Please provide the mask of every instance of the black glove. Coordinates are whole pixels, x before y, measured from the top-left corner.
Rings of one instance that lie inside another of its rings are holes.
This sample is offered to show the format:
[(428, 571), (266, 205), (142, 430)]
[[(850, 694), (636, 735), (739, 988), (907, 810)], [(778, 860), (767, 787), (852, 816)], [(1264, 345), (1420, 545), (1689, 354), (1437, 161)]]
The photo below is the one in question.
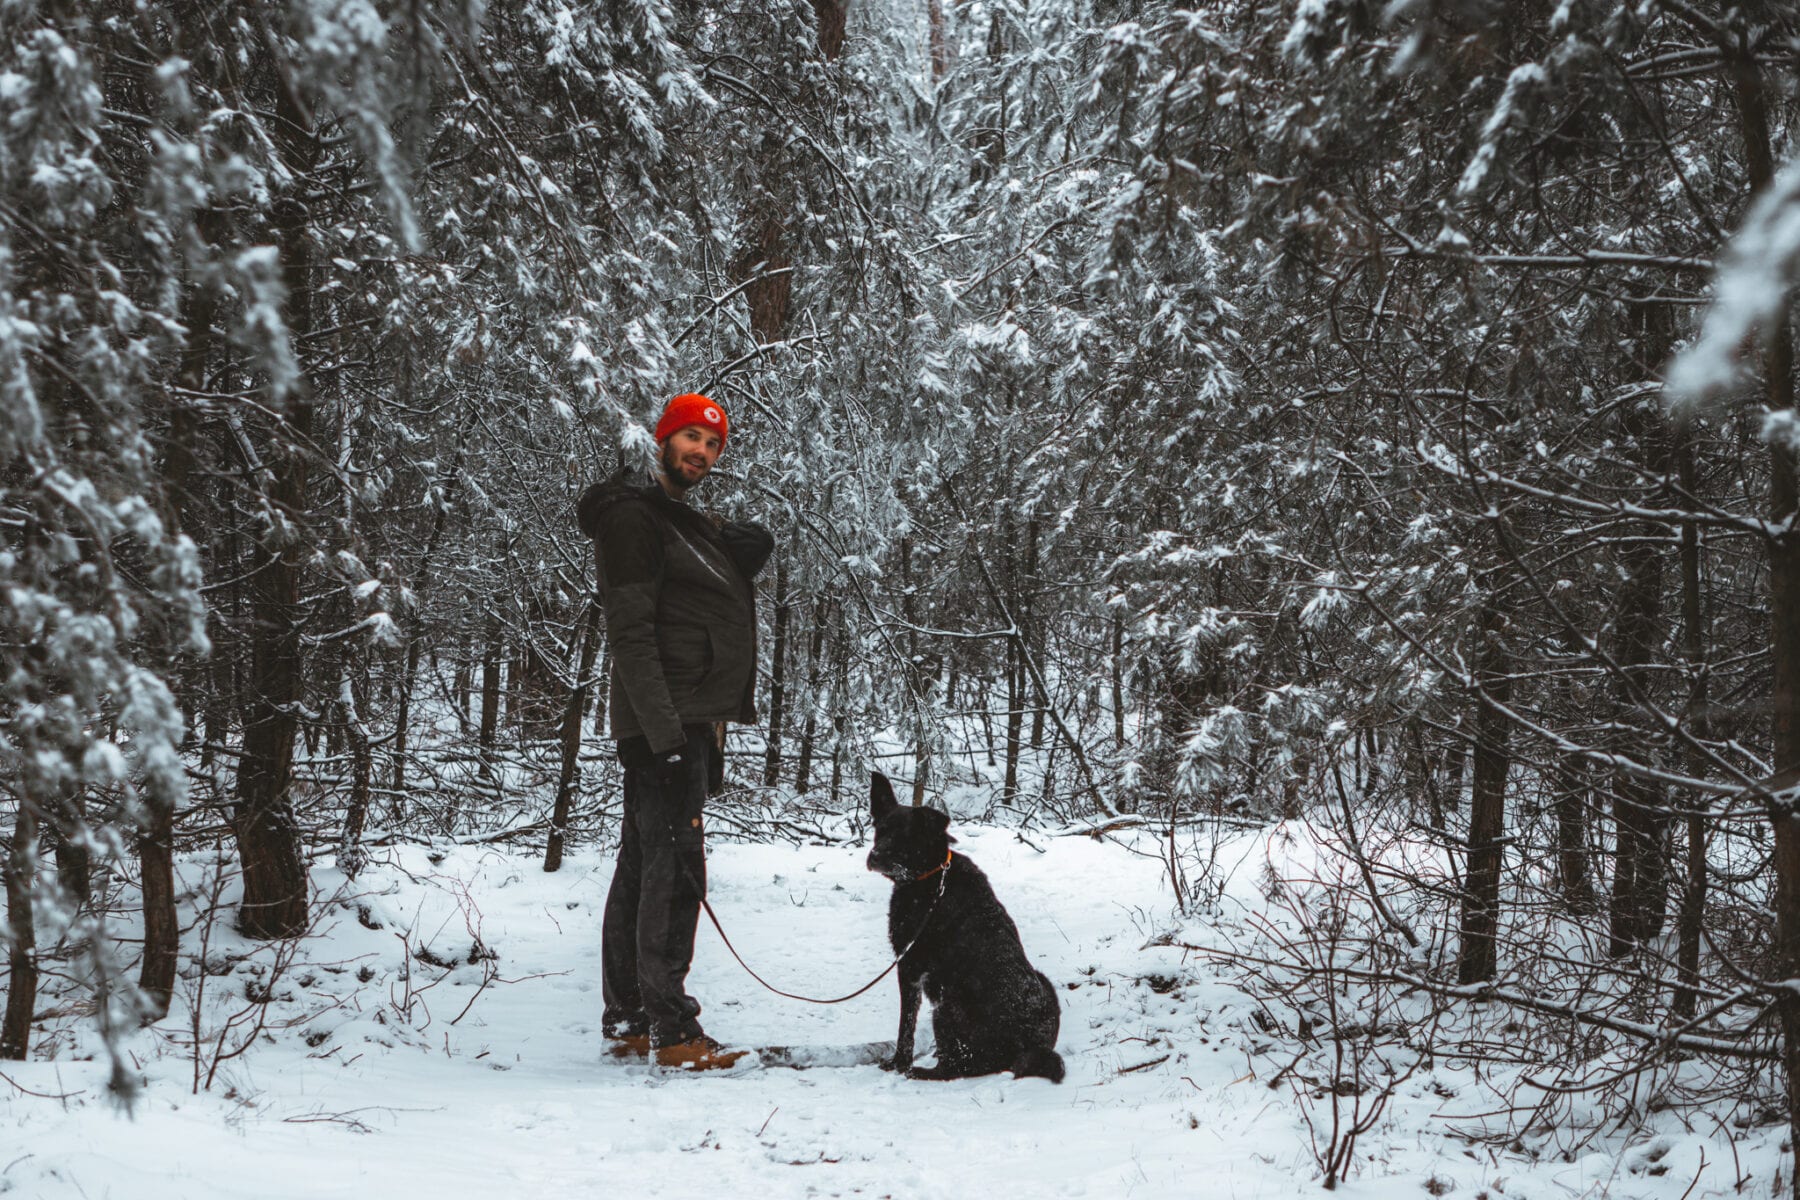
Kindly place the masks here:
[(688, 766), (686, 755), (686, 747), (682, 746), (670, 751), (655, 755), (652, 768), (663, 784), (674, 784), (684, 780)]

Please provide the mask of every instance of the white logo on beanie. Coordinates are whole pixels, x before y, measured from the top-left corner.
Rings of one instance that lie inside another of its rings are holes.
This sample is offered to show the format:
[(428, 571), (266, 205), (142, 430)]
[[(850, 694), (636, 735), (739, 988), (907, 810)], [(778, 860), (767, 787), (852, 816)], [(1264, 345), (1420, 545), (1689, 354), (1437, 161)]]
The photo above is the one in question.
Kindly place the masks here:
[(708, 406), (703, 412), (703, 418), (710, 424), (716, 425), (720, 423), (722, 419), (720, 411), (715, 407)]

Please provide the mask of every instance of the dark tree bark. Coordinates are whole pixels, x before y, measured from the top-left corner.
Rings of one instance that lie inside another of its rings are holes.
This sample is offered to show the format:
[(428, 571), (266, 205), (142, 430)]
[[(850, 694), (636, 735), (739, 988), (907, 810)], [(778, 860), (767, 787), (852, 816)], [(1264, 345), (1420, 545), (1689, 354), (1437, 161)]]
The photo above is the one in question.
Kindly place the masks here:
[(732, 264), (731, 274), (735, 281), (744, 282), (752, 333), (764, 345), (781, 340), (786, 324), (792, 293), (792, 260), (784, 245), (785, 227), (779, 219), (769, 216), (761, 220), (748, 244)]
[(849, 631), (847, 619), (841, 605), (834, 605), (832, 610), (835, 617), (834, 627), (833, 674), (838, 683), (833, 689), (834, 712), (833, 716), (834, 738), (831, 765), (830, 799), (834, 807), (841, 802), (842, 771), (844, 763), (844, 747), (848, 718), (848, 700), (842, 682), (848, 678), (849, 666)]
[[(1784, 530), (1768, 539), (1770, 594), (1771, 748), (1776, 777), (1800, 770), (1800, 538), (1792, 526), (1800, 507), (1800, 464), (1791, 447), (1777, 439), (1772, 442), (1768, 510), (1773, 529)], [(1775, 975), (1784, 981), (1800, 977), (1800, 814), (1790, 799), (1770, 804), (1775, 880)], [(1728, 44), (1722, 47), (1732, 67), (1735, 101), (1741, 124), (1752, 196), (1764, 192), (1774, 177), (1768, 90), (1759, 68), (1745, 47)], [(1772, 413), (1795, 412), (1793, 332), (1785, 308), (1762, 348), (1764, 406)], [(1800, 1154), (1800, 991), (1778, 984), (1772, 989), (1783, 1035), (1783, 1057), (1791, 1144)], [(1789, 1163), (1796, 1193), (1800, 1195), (1800, 1176)]]
[(810, 784), (812, 766), (815, 754), (818, 709), (823, 699), (820, 685), (830, 601), (822, 596), (814, 604), (814, 621), (808, 644), (806, 713), (803, 726), (794, 788), (798, 794), (806, 794)]
[(1441, 796), (1445, 813), (1461, 809), (1465, 774), (1468, 760), (1468, 735), (1459, 716), (1455, 731), (1446, 748)]
[[(1620, 958), (1660, 933), (1666, 922), (1668, 894), (1668, 808), (1660, 785), (1626, 773), (1615, 783), (1615, 868), (1609, 926), (1609, 954)], [(1650, 667), (1661, 642), (1665, 529), (1660, 524), (1644, 522), (1620, 552), (1625, 582), (1619, 597), (1612, 652), (1621, 675), (1615, 682), (1616, 725), (1622, 730), (1643, 726), (1638, 697), (1653, 691)], [(1659, 410), (1643, 403), (1625, 410), (1625, 424), (1646, 472), (1658, 478), (1656, 505), (1668, 503), (1673, 472), (1667, 428)], [(1654, 379), (1672, 346), (1672, 317), (1666, 304), (1639, 303), (1630, 310), (1635, 375)], [(1615, 751), (1650, 766), (1649, 737), (1627, 737)]]
[(1571, 754), (1564, 757), (1554, 779), (1556, 790), (1554, 805), (1557, 829), (1558, 884), (1566, 908), (1572, 914), (1587, 914), (1594, 911), (1596, 904), (1588, 847), (1590, 806), (1592, 802), (1592, 786), (1586, 762), (1579, 755)]
[[(299, 596), (302, 573), (311, 549), (299, 538), (283, 535), (279, 522), (256, 543), (251, 605), (255, 628), (234, 827), (244, 878), (239, 927), (247, 936), (269, 938), (296, 935), (307, 926), (307, 874), (291, 798), (293, 752), (305, 686)], [(279, 401), (285, 429), (272, 434), (264, 455), (271, 478), (268, 502), (288, 523), (304, 520), (308, 490), (307, 445), (313, 434), (314, 407), (309, 380), (302, 376)], [(285, 316), (295, 355), (303, 355), (314, 324), (311, 220), (298, 183), (272, 205), (285, 292)], [(281, 156), (298, 181), (307, 178), (319, 152), (310, 115), (282, 64), (277, 64), (276, 110), (279, 119)]]
[(23, 1060), (27, 1054), (37, 995), (38, 972), (32, 902), (37, 870), (37, 811), (29, 795), (21, 797), (6, 864), (5, 883), (7, 902), (7, 921), (12, 935), (9, 947), (7, 1005), (0, 1026), (0, 1060)]
[[(159, 1019), (168, 1013), (177, 972), (179, 948), (179, 928), (173, 867), (174, 809), (171, 801), (154, 794), (146, 796), (146, 823), (137, 843), (140, 870), (144, 932), (144, 946), (138, 983), (150, 1021)], [(170, 437), (163, 465), (165, 488), (165, 514), (171, 530), (183, 530), (196, 460), (193, 451), (199, 433), (193, 408), (185, 399), (170, 399)], [(218, 304), (214, 290), (190, 281), (183, 296), (181, 318), (187, 337), (177, 374), (177, 385), (187, 393), (200, 393), (205, 386), (207, 363), (211, 357)], [(199, 217), (201, 231), (210, 241), (216, 237), (219, 220), (211, 211)], [(209, 739), (223, 740), (223, 732), (210, 718), (207, 723)], [(216, 687), (207, 703), (219, 704), (224, 697)], [(190, 722), (194, 719), (194, 696), (186, 706)]]
[(465, 450), (461, 437), (449, 469), (440, 476), (435, 490), (440, 498), (423, 554), (415, 568), (410, 588), (415, 610), (406, 617), (402, 675), (399, 683), (391, 759), (390, 787), (396, 809), (402, 804), (406, 793), (406, 776), (412, 705), (424, 642), (417, 606), (422, 605), (431, 569), (444, 533), (450, 508), (449, 497), (461, 473)]
[[(1708, 830), (1703, 798), (1694, 797), (1685, 818), (1685, 876), (1678, 918), (1677, 964), (1680, 981), (1673, 998), (1673, 1009), (1678, 1018), (1691, 1019), (1696, 1011), (1702, 931), (1706, 902), (1708, 878), (1707, 850)], [(1705, 740), (1712, 736), (1707, 711), (1710, 700), (1707, 660), (1709, 636), (1705, 616), (1700, 537), (1697, 521), (1683, 521), (1680, 532), (1680, 560), (1682, 607), (1682, 647), (1690, 680), (1685, 719), (1692, 737)], [(1697, 496), (1698, 480), (1690, 429), (1684, 421), (1673, 429), (1674, 454), (1682, 492), (1687, 497)], [(1698, 749), (1690, 745), (1687, 757), (1689, 773), (1700, 778), (1706, 766)]]
[(496, 744), (501, 704), (502, 623), (498, 611), (492, 611), (489, 616), (482, 663), (481, 703), (477, 741), (480, 757), (480, 772), (484, 778), (492, 777), (491, 758)]
[(1113, 714), (1115, 749), (1122, 751), (1126, 744), (1125, 698), (1124, 680), (1124, 619), (1122, 614), (1115, 612), (1112, 618), (1112, 629), (1110, 673), (1110, 692)]
[(848, 0), (811, 0), (818, 24), (818, 40), (821, 51), (827, 61), (834, 61), (840, 55), (845, 37)]
[(779, 782), (782, 759), (782, 742), (786, 710), (787, 688), (787, 650), (790, 609), (788, 590), (788, 562), (785, 555), (777, 560), (776, 587), (771, 651), (769, 712), (763, 780), (764, 786), (773, 787)]
[[(1016, 804), (1019, 792), (1019, 771), (1023, 737), (1023, 714), (1026, 693), (1022, 643), (1016, 634), (1007, 638), (1006, 681), (1005, 766), (1001, 801), (1008, 806)], [(1017, 571), (1012, 547), (1015, 530), (1009, 513), (1003, 522), (1001, 548), (1005, 569), (1004, 581), (1008, 607), (1017, 612)]]
[(79, 907), (86, 908), (92, 902), (92, 855), (86, 843), (86, 807), (84, 793), (77, 788), (63, 793), (51, 808), (47, 825), (48, 839), (52, 844), (56, 866), (57, 883), (61, 892)]
[[(1667, 902), (1666, 807), (1659, 784), (1622, 772), (1614, 783), (1614, 802), (1616, 854), (1609, 927), (1609, 953), (1616, 958), (1627, 954), (1663, 929)], [(1620, 609), (1615, 630), (1614, 660), (1629, 680), (1643, 681), (1643, 668), (1648, 664), (1658, 635), (1662, 587), (1662, 552), (1654, 542), (1644, 535), (1628, 545), (1624, 555), (1625, 582), (1620, 597)], [(1629, 694), (1620, 694), (1618, 706), (1622, 720), (1636, 711)], [(1620, 745), (1617, 752), (1637, 756), (1629, 745)]]
[(911, 803), (916, 807), (924, 804), (931, 768), (931, 751), (924, 727), (928, 718), (924, 708), (931, 681), (920, 647), (918, 628), (918, 605), (913, 569), (913, 543), (910, 537), (902, 537), (899, 547), (902, 616), (906, 624), (905, 639), (907, 660), (904, 669), (904, 680), (907, 691), (907, 707), (915, 722), (913, 789)]
[[(1023, 628), (1021, 634), (1027, 651), (1042, 663), (1046, 637), (1039, 611), (1039, 591), (1040, 529), (1037, 517), (1032, 517), (1026, 524), (1023, 584), (1018, 606), (1014, 611), (1019, 614)], [(1034, 701), (1030, 737), (1030, 744), (1034, 752), (1043, 750), (1045, 721), (1049, 697), (1033, 687)]]
[(347, 878), (354, 879), (368, 860), (362, 842), (371, 803), (373, 775), (373, 752), (364, 714), (367, 704), (362, 681), (367, 676), (361, 657), (346, 643), (340, 659), (341, 669), (337, 707), (351, 759), (351, 781), (337, 861)]
[(948, 36), (942, 0), (928, 0), (929, 52), (933, 83), (941, 82), (948, 72), (953, 60), (951, 44)]
[(584, 710), (599, 647), (602, 608), (598, 601), (590, 600), (582, 632), (575, 684), (571, 691), (561, 722), (561, 765), (548, 836), (544, 870), (553, 873), (561, 867), (566, 831), (579, 778), (579, 759)]
[(1460, 921), (1459, 984), (1466, 985), (1492, 979), (1497, 972), (1497, 938), (1508, 773), (1510, 769), (1510, 720), (1501, 709), (1511, 698), (1510, 659), (1504, 639), (1508, 621), (1497, 597), (1491, 594), (1480, 612), (1477, 681), (1476, 739), (1465, 876)]

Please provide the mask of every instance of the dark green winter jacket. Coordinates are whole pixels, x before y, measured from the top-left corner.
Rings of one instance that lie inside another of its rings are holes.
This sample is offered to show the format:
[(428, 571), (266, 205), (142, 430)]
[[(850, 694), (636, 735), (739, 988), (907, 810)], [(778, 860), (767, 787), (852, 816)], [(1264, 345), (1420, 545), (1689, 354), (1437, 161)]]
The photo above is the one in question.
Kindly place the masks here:
[(614, 738), (644, 737), (653, 753), (662, 754), (685, 743), (684, 725), (722, 722), (753, 723), (757, 718), (754, 701), (757, 656), (754, 579), (773, 550), (773, 538), (760, 526), (746, 522), (719, 522), (672, 498), (644, 471), (628, 470), (586, 490), (576, 506), (581, 529), (596, 543), (600, 591), (611, 655), (610, 723)]

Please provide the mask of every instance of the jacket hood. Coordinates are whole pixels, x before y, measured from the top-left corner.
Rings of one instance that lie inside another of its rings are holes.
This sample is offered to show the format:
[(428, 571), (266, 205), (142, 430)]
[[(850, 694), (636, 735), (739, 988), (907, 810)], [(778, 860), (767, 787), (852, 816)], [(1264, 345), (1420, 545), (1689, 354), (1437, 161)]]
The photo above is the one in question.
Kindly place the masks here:
[(608, 479), (590, 486), (578, 499), (576, 509), (577, 522), (583, 534), (591, 539), (597, 535), (600, 516), (607, 508), (621, 500), (645, 497), (647, 489), (658, 487), (644, 472), (627, 468)]

